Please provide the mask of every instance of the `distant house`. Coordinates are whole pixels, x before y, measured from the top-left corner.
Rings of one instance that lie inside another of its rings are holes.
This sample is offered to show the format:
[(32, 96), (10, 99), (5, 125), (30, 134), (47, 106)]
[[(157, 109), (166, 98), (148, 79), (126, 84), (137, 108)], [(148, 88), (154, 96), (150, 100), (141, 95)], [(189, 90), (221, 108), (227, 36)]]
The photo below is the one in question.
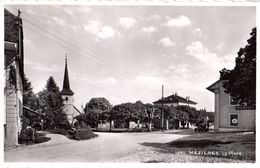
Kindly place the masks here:
[(19, 16), (15, 16), (7, 10), (5, 8), (4, 13), (4, 24), (5, 28), (4, 37), (4, 68), (5, 72), (4, 79), (5, 77), (4, 100), (5, 105), (4, 112), (5, 117), (4, 118), (4, 146), (13, 146), (18, 144), (18, 136), (20, 132), (21, 126), (21, 116), (23, 113), (23, 82), (22, 84), (23, 76), (23, 38), (22, 21)]
[(163, 102), (163, 105), (173, 106), (174, 107), (182, 105), (185, 105), (194, 107), (197, 103), (193, 101), (190, 100), (189, 97), (184, 98), (178, 95), (176, 94), (178, 93), (174, 93), (174, 94), (164, 98), (162, 101), (162, 99), (156, 100), (158, 101), (152, 102), (156, 105), (161, 105)]
[[(171, 95), (162, 99), (156, 100), (158, 101), (153, 102), (154, 105), (158, 105), (161, 106), (161, 105), (174, 107), (181, 106), (186, 106), (195, 107), (195, 106), (197, 103), (193, 101), (191, 101), (189, 97), (184, 98), (178, 95), (176, 94), (178, 93), (175, 93)], [(170, 119), (164, 119), (163, 121), (160, 119), (154, 127), (162, 128), (162, 124), (166, 130), (173, 128), (177, 129), (182, 126), (181, 122), (182, 121), (176, 118), (172, 118)], [(184, 122), (186, 123), (182, 125), (187, 125), (188, 128), (189, 126), (189, 122), (187, 121)], [(162, 115), (164, 114), (159, 114)]]
[(254, 131), (255, 129), (255, 110), (256, 112), (255, 107), (243, 106), (241, 106), (237, 104), (233, 101), (231, 96), (228, 94), (224, 92), (223, 84), (224, 80), (218, 80), (207, 88), (211, 92), (215, 93), (215, 111), (214, 128), (216, 132), (221, 131)]

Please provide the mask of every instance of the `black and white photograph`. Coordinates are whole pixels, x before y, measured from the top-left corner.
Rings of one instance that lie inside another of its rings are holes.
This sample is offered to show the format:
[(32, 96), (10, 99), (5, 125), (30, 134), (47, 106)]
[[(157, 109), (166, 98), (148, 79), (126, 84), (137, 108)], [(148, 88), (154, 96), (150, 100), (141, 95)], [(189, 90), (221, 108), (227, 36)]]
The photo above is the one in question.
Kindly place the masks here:
[(98, 4), (100, 5), (82, 4), (3, 4), (4, 36), (3, 57), (3, 98), (1, 102), (4, 107), (2, 112), (3, 154), (5, 163), (29, 162), (54, 163), (152, 163), (156, 164), (169, 163), (256, 163), (256, 64), (257, 10), (255, 0), (248, 5), (196, 5), (192, 3), (188, 5), (144, 5), (140, 4), (130, 5)]

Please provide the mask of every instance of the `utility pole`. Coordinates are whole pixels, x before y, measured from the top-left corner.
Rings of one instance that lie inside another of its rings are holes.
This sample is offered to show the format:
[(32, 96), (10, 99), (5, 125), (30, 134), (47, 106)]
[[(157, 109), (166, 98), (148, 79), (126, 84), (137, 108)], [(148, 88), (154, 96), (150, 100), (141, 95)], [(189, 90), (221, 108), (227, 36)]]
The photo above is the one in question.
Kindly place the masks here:
[(164, 122), (164, 113), (163, 109), (164, 97), (164, 87), (162, 84), (162, 100), (161, 98), (162, 102), (162, 106), (161, 109), (162, 107), (161, 112), (161, 129), (163, 132), (164, 128), (163, 130)]
[(19, 38), (18, 43), (18, 47), (19, 59), (18, 57), (19, 60), (22, 59), (22, 36), (21, 29), (22, 25), (20, 21), (21, 21), (21, 20), (20, 16), (22, 12), (21, 11), (19, 8), (18, 13), (17, 19), (18, 17), (17, 21)]

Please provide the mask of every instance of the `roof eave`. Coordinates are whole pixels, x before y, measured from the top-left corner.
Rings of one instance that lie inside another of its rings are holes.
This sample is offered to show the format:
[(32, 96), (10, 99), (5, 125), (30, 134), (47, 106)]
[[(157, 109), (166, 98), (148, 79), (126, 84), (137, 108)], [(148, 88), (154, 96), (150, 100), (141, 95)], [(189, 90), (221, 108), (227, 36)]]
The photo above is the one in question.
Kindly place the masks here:
[(218, 80), (206, 88), (208, 90), (214, 93), (215, 89), (213, 89), (213, 85), (214, 86), (221, 81), (220, 79)]
[(71, 96), (74, 95), (74, 92), (70, 90), (71, 91), (66, 91), (62, 90), (61, 93), (63, 95), (67, 95)]

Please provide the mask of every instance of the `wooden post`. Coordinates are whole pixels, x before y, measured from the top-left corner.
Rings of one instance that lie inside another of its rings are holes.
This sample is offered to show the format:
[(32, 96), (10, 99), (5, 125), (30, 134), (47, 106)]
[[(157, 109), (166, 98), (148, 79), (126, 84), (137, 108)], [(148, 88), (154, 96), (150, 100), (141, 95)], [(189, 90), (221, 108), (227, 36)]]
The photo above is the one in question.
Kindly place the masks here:
[(162, 103), (161, 116), (161, 129), (163, 132), (164, 122), (164, 115), (163, 108), (164, 94), (164, 87), (162, 84)]

